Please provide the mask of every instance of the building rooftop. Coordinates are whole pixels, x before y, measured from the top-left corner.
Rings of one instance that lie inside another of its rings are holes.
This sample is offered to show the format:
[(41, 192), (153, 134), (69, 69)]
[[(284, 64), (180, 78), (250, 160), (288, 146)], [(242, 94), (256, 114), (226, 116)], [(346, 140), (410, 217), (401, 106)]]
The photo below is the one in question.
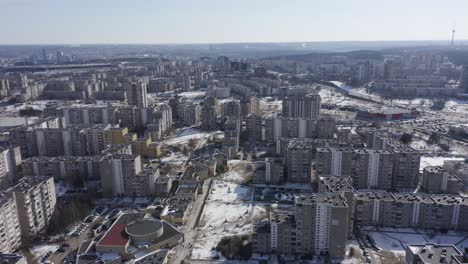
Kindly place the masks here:
[(326, 190), (323, 191), (327, 192), (334, 192), (349, 191), (353, 191), (354, 189), (352, 185), (352, 178), (350, 177), (334, 176), (323, 176), (319, 177), (320, 182), (319, 185), (324, 187)]
[(6, 192), (23, 192), (31, 189), (35, 187), (40, 184), (45, 182), (52, 178), (53, 177), (43, 176), (34, 176), (30, 177), (25, 177), (21, 178), (17, 184), (9, 188)]
[(358, 200), (368, 201), (373, 200), (381, 200), (392, 201), (395, 199), (392, 195), (391, 193), (383, 192), (360, 192), (355, 195), (355, 198)]
[(423, 194), (405, 193), (407, 194), (399, 193), (392, 193), (392, 195), (395, 199), (396, 201), (403, 202), (414, 203), (412, 202), (427, 203), (432, 203), (433, 201), (430, 195)]
[(460, 256), (463, 254), (453, 245), (445, 245), (427, 244), (422, 245), (407, 245), (407, 249), (409, 249), (413, 255), (417, 256), (422, 262), (420, 263), (429, 264), (453, 263), (449, 261), (452, 259), (452, 256)]
[(115, 223), (106, 233), (98, 243), (97, 245), (100, 246), (119, 246), (123, 247), (127, 245), (129, 243), (129, 239), (125, 231), (127, 224), (117, 223)]
[(443, 195), (433, 195), (432, 198), (437, 204), (448, 205), (460, 204), (461, 205), (468, 205), (468, 198), (463, 197), (459, 196)]
[(306, 205), (317, 204), (327, 204), (327, 203), (335, 207), (347, 207), (346, 201), (344, 197), (342, 195), (338, 194), (322, 193), (318, 193), (320, 194), (301, 194), (296, 196), (295, 198), (295, 202), (296, 206)]
[(309, 149), (314, 147), (314, 141), (313, 139), (305, 138), (293, 138), (289, 140), (288, 145), (287, 147), (290, 148), (309, 148)]

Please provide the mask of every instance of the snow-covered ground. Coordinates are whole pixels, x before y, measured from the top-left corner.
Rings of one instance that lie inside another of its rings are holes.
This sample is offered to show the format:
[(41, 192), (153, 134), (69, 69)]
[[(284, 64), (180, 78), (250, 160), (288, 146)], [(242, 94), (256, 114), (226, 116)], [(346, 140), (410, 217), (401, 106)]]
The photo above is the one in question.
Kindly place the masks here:
[(8, 112), (19, 112), (19, 110), (22, 110), (30, 107), (31, 108), (38, 110), (44, 110), (48, 102), (55, 102), (52, 100), (40, 100), (38, 101), (34, 101), (22, 103), (19, 103), (11, 105), (5, 107), (5, 111)]
[(171, 152), (168, 156), (161, 158), (161, 162), (164, 163), (176, 165), (182, 165), (184, 161), (189, 157), (179, 152)]
[(203, 138), (207, 136), (209, 134), (204, 132), (203, 132), (195, 128), (184, 128), (169, 136), (167, 140), (164, 141), (165, 144), (170, 145), (177, 145), (188, 144), (189, 141), (193, 139), (194, 140), (198, 140)]
[(252, 188), (222, 181), (214, 181), (211, 192), (204, 208), (201, 220), (199, 225), (200, 231), (192, 252), (192, 259), (205, 260), (209, 260), (218, 255), (222, 261), (223, 259), (222, 255), (214, 250), (213, 250), (223, 237), (236, 235), (251, 234), (252, 230), (252, 223), (257, 221), (267, 216), (267, 209), (262, 205), (252, 205), (251, 200)]
[(423, 156), (422, 158), (421, 156), (420, 168), (421, 172), (425, 167), (432, 166), (442, 166), (444, 162), (444, 161), (451, 160), (457, 160), (461, 161), (465, 159), (464, 158), (454, 157), (427, 157)]
[(51, 252), (55, 252), (59, 247), (58, 245), (37, 245), (39, 246), (34, 246), (31, 248), (31, 252), (37, 257), (41, 257), (45, 255), (46, 254), (51, 251)]
[(437, 152), (441, 150), (439, 146), (435, 144), (429, 144), (424, 140), (416, 140), (411, 142), (410, 147), (414, 148), (416, 150), (422, 151), (427, 153), (428, 152), (436, 153)]
[(250, 201), (252, 194), (252, 188), (248, 186), (245, 186), (229, 182), (219, 181), (213, 181), (211, 190), (209, 195), (207, 201), (215, 201), (226, 202), (230, 203), (231, 202), (235, 202)]
[(206, 94), (206, 92), (204, 91), (194, 91), (190, 92), (186, 92), (180, 93), (178, 95), (182, 97), (184, 97), (192, 99), (197, 99), (204, 98)]
[(229, 160), (228, 163), (229, 170), (221, 175), (219, 177), (223, 179), (230, 182), (241, 183), (247, 182), (251, 176), (253, 172), (248, 167), (253, 165), (250, 161), (242, 160)]

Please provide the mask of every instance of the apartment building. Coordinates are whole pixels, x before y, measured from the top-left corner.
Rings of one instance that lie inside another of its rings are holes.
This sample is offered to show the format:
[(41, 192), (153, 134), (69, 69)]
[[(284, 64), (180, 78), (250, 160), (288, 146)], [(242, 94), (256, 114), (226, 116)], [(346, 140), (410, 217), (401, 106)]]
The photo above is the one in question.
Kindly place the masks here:
[(287, 146), (286, 153), (287, 175), (287, 179), (289, 182), (306, 183), (311, 183), (311, 169), (312, 161), (314, 154), (314, 145), (309, 141), (295, 138), (290, 140)]
[(0, 189), (4, 189), (8, 187), (15, 181), (17, 172), (17, 168), (21, 165), (22, 159), (20, 151), (20, 147), (0, 147)]
[(159, 170), (147, 169), (143, 170), (142, 167), (141, 158), (139, 155), (119, 154), (115, 154), (113, 155), (107, 155), (102, 158), (100, 165), (100, 175), (103, 192), (103, 196), (107, 197), (124, 196), (132, 196), (136, 195), (145, 196), (155, 196), (155, 182), (159, 174)]
[(317, 175), (322, 176), (330, 175), (339, 176), (351, 176), (353, 171), (352, 169), (353, 159), (354, 150), (349, 147), (318, 147), (316, 151), (316, 169)]
[(388, 190), (392, 188), (393, 158), (391, 152), (383, 150), (367, 149), (356, 149), (353, 153), (352, 175), (354, 187), (357, 189), (377, 189)]
[(332, 139), (336, 128), (336, 120), (328, 116), (323, 116), (315, 119), (275, 117), (270, 117), (265, 119), (265, 140), (270, 143), (274, 143), (278, 138), (309, 138)]
[(282, 116), (290, 118), (316, 118), (320, 115), (321, 103), (321, 99), (319, 93), (312, 93), (302, 97), (296, 96), (287, 97), (283, 99), (282, 104)]
[(262, 119), (260, 116), (253, 114), (249, 114), (246, 119), (246, 123), (248, 136), (248, 141), (252, 143), (258, 143), (262, 142), (263, 138)]
[(132, 149), (132, 153), (138, 155), (139, 155), (144, 158), (155, 158), (160, 156), (161, 154), (161, 145), (155, 142), (152, 142), (152, 139), (149, 137), (143, 137), (132, 141), (131, 143)]
[(231, 99), (221, 102), (221, 116), (224, 117), (228, 117), (241, 118), (241, 106), (239, 101), (237, 100), (232, 100)]
[(468, 163), (464, 161), (454, 161), (448, 160), (450, 161), (445, 161), (443, 165), (444, 169), (449, 173), (455, 176), (460, 178), (463, 182), (465, 188), (468, 187)]
[(332, 258), (343, 258), (346, 250), (345, 246), (348, 233), (348, 206), (344, 197), (339, 194), (303, 194), (296, 196), (294, 208), (291, 212), (276, 210), (270, 214), (270, 221), (257, 223), (253, 227), (253, 248), (254, 252), (265, 254), (273, 253), (291, 255), (291, 254), (306, 255), (328, 255)]
[(72, 125), (70, 124), (89, 126), (97, 124), (111, 124), (115, 125), (119, 123), (118, 114), (118, 110), (116, 107), (108, 105), (73, 105), (68, 107), (58, 109), (51, 107), (53, 109), (45, 109), (46, 116), (52, 115), (56, 116), (63, 117), (65, 125)]
[(217, 116), (215, 107), (216, 99), (214, 98), (207, 98), (201, 107), (200, 120), (200, 128), (203, 130), (208, 131), (212, 131), (217, 129)]
[(356, 225), (370, 225), (386, 227), (409, 228), (416, 228), (443, 230), (455, 229), (458, 230), (468, 230), (468, 199), (462, 197), (445, 195), (433, 196), (425, 194), (403, 193), (369, 192), (358, 192), (355, 196), (356, 200), (355, 215)]
[(421, 153), (420, 153), (414, 149), (395, 140), (390, 140), (387, 144), (388, 148), (387, 149), (393, 153), (394, 160), (393, 165), (393, 174), (392, 185), (394, 189), (414, 189), (417, 185), (418, 181), (420, 161), (421, 157)]
[(265, 176), (264, 178), (266, 183), (273, 184), (279, 184), (285, 181), (284, 165), (283, 160), (279, 158), (265, 158)]
[(25, 157), (42, 156), (47, 156), (51, 157), (58, 156), (82, 156), (86, 155), (85, 134), (83, 128), (79, 126), (70, 126), (66, 128), (27, 128), (26, 130), (18, 129), (11, 131), (11, 140), (13, 144), (17, 145), (21, 148), (21, 152)]
[(103, 156), (83, 156), (79, 157), (67, 156), (63, 156), (59, 157), (35, 157), (24, 160), (22, 166), (24, 176), (47, 176), (52, 177), (56, 180), (74, 181), (78, 179), (85, 180), (99, 179), (100, 171), (100, 163)]
[(177, 114), (179, 122), (183, 124), (183, 125), (190, 126), (199, 125), (200, 121), (201, 110), (201, 106), (192, 102), (185, 101), (181, 101), (177, 106), (177, 110), (178, 114)]
[(56, 203), (56, 199), (54, 179), (52, 177), (40, 176), (34, 177), (24, 177), (15, 185), (4, 192), (15, 200), (18, 212), (21, 234), (24, 237), (29, 237), (38, 235), (46, 227), (54, 212)]
[(418, 176), (413, 172), (416, 165), (412, 163), (419, 159), (419, 153), (411, 152), (411, 156), (415, 159), (408, 161), (403, 158), (408, 156), (400, 152), (398, 153), (389, 150), (375, 149), (368, 149), (340, 147), (321, 147), (317, 148), (316, 163), (316, 169), (319, 176), (333, 175), (340, 176), (352, 176), (354, 188), (359, 189), (374, 189), (389, 190), (411, 185), (407, 183), (402, 184), (402, 179), (413, 180)]
[(338, 193), (345, 198), (348, 205), (348, 238), (351, 239), (353, 235), (354, 230), (353, 229), (354, 225), (355, 203), (355, 199), (354, 190), (351, 177), (331, 176), (320, 176), (317, 181), (317, 188), (319, 193)]
[(443, 167), (439, 166), (430, 166), (424, 168), (422, 176), (422, 181), (421, 190), (428, 193), (451, 194), (457, 194), (461, 192), (464, 188), (462, 180), (458, 177), (447, 172)]
[(147, 99), (147, 91), (146, 82), (140, 81), (140, 82), (129, 84), (126, 89), (127, 101), (129, 105), (134, 105), (141, 108), (144, 108), (148, 106)]
[(21, 232), (15, 198), (8, 195), (4, 193), (0, 193), (0, 252), (7, 253), (12, 253), (20, 247), (21, 243)]

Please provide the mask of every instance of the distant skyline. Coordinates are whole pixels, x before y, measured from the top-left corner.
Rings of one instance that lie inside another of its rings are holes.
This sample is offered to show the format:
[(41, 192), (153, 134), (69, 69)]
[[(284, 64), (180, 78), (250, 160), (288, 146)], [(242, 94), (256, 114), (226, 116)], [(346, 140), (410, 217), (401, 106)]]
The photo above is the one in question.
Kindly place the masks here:
[(450, 43), (452, 27), (456, 28), (455, 40), (468, 40), (468, 1), (464, 0), (373, 0), (329, 0), (325, 1), (313, 0), (239, 0), (235, 1), (221, 0), (93, 0), (0, 0), (0, 9), (2, 13), (2, 24), (0, 28), (0, 44), (164, 44), (270, 42), (372, 41), (429, 40), (445, 40)]

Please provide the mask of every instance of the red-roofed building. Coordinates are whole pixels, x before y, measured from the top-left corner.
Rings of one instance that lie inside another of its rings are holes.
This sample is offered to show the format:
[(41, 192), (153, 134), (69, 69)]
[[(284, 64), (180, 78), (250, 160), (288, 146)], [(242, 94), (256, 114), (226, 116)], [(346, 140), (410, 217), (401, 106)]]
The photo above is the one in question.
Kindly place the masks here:
[(127, 224), (115, 223), (110, 229), (102, 238), (96, 245), (96, 251), (103, 253), (116, 253), (123, 254), (127, 253), (127, 249), (130, 241), (125, 231)]

